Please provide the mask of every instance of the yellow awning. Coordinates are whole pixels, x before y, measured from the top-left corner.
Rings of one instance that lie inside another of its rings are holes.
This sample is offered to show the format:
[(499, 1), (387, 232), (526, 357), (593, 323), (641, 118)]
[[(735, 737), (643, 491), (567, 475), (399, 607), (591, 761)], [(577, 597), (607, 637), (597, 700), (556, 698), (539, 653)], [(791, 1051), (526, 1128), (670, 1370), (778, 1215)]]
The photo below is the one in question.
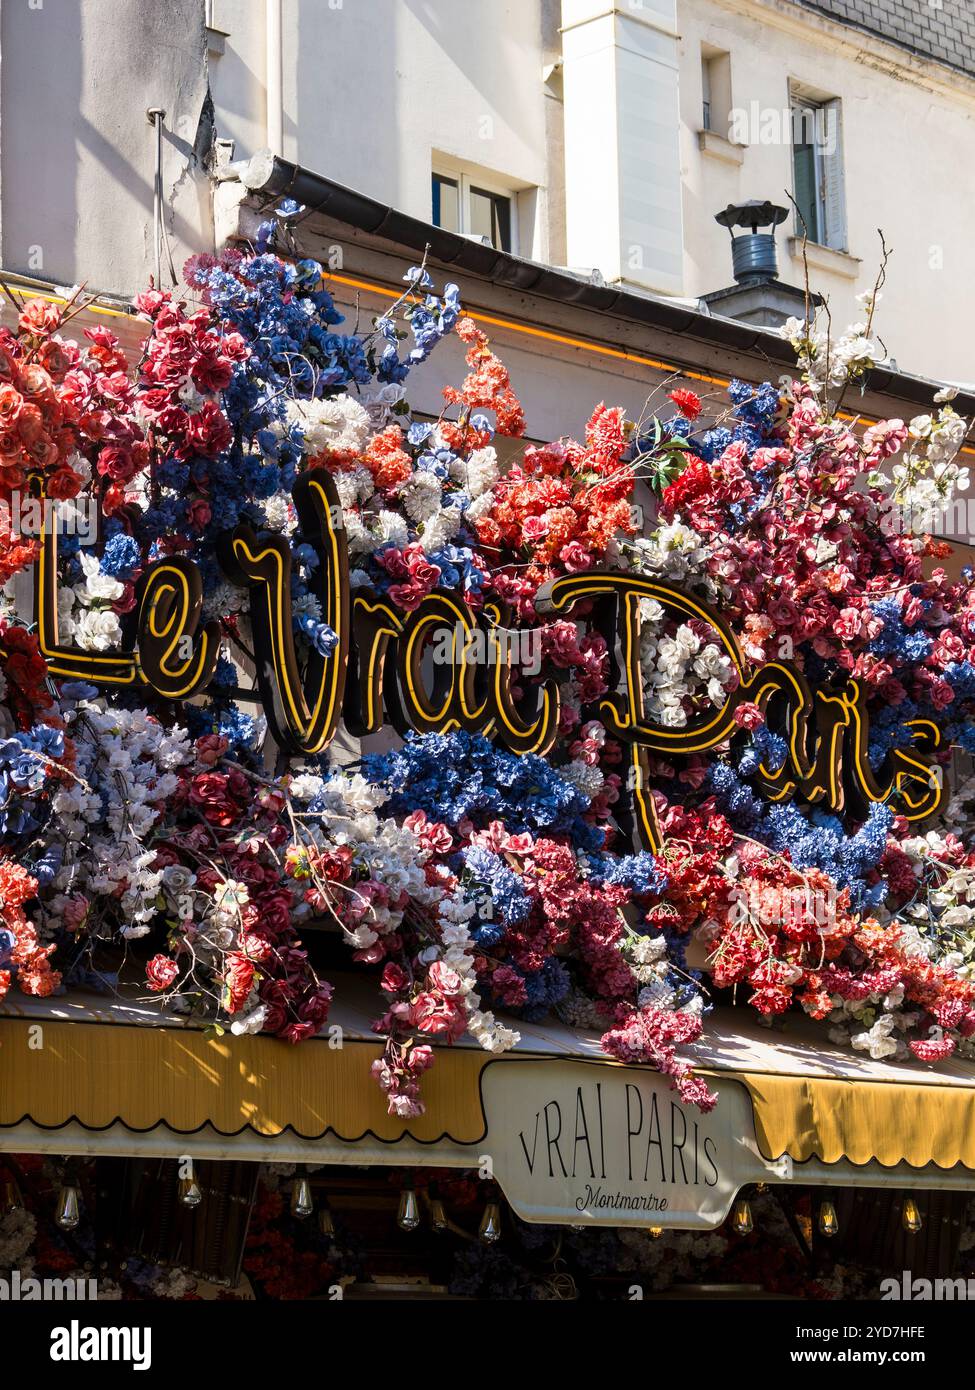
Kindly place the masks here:
[[(571, 1060), (616, 1067), (600, 1050), (597, 1036), (557, 1026), (520, 1025), (523, 1040), (514, 1053), (495, 1057), (469, 1045), (438, 1049), (437, 1063), (423, 1078), (424, 1115), (407, 1121), (391, 1116), (369, 1069), (383, 1050), (368, 1028), (374, 1000), (360, 981), (342, 981), (332, 1016), (341, 1032), (293, 1045), (262, 1036), (218, 1037), (150, 1004), (72, 997), (37, 1001), (9, 994), (0, 1010), (0, 1137), (24, 1124), (49, 1131), (72, 1125), (99, 1132), (120, 1124), (134, 1133), (250, 1135), (272, 1140), (287, 1133), (307, 1142), (329, 1138), (353, 1145), (368, 1139), (383, 1145), (409, 1140), (432, 1149), (439, 1143), (477, 1146), (488, 1133), (481, 1084), (485, 1067), (511, 1067), (527, 1059)], [(975, 1187), (975, 1068), (955, 1061), (936, 1067), (880, 1062), (823, 1042), (813, 1027), (797, 1020), (778, 1032), (763, 1029), (742, 1009), (712, 1014), (701, 1042), (686, 1050), (701, 1073), (717, 1084), (743, 1086), (750, 1101), (758, 1153), (768, 1160), (809, 1161), (971, 1169)]]
[(485, 1134), (478, 1080), (487, 1055), (467, 1049), (445, 1050), (424, 1078), (425, 1115), (407, 1121), (388, 1115), (385, 1098), (370, 1074), (371, 1063), (383, 1053), (379, 1043), (351, 1040), (336, 1048), (320, 1038), (296, 1046), (261, 1036), (215, 1037), (193, 1028), (44, 1020), (41, 1046), (36, 1045), (33, 1021), (0, 1019), (0, 1130), (28, 1120), (43, 1128), (57, 1128), (72, 1121), (96, 1131), (119, 1122), (139, 1133), (162, 1126), (177, 1134), (191, 1134), (206, 1126), (227, 1137), (247, 1131), (272, 1138), (289, 1130), (304, 1140), (331, 1135), (350, 1144), (369, 1136), (392, 1143), (407, 1136), (426, 1144), (446, 1138), (473, 1144)]
[(844, 1159), (859, 1165), (875, 1161), (888, 1168), (902, 1162), (921, 1168), (932, 1163), (945, 1170), (960, 1165), (975, 1171), (975, 1084), (954, 1087), (925, 1084), (739, 1073), (738, 1078), (747, 1088), (752, 1102), (758, 1149), (769, 1160), (786, 1155), (801, 1163), (813, 1157), (830, 1164)]
[(759, 1152), (769, 1161), (787, 1156), (798, 1164), (815, 1158), (825, 1163), (879, 1164), (888, 1169), (903, 1162), (919, 1169), (931, 1164), (943, 1169), (963, 1167), (975, 1170), (975, 1065), (955, 1060), (934, 1065), (874, 1059), (847, 1046), (831, 1044), (813, 1021), (792, 1016), (772, 1029), (764, 1027), (744, 1009), (715, 1011), (700, 1042), (690, 1050), (700, 1058), (700, 1071), (718, 1077), (735, 1078), (749, 1091)]

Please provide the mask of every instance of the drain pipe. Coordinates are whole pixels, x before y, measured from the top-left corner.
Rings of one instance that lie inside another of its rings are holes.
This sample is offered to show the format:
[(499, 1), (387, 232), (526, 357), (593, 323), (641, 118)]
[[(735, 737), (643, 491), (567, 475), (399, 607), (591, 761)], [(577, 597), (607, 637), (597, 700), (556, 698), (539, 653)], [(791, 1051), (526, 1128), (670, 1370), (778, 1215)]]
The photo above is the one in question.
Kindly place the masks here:
[(280, 157), (283, 153), (283, 92), (282, 69), (282, 9), (281, 0), (265, 0), (266, 40), (266, 143), (272, 154)]
[(156, 148), (153, 187), (153, 217), (155, 284), (156, 291), (161, 289), (161, 250), (162, 200), (162, 138), (165, 110), (161, 108), (149, 108), (146, 113), (148, 121), (154, 126), (156, 139)]

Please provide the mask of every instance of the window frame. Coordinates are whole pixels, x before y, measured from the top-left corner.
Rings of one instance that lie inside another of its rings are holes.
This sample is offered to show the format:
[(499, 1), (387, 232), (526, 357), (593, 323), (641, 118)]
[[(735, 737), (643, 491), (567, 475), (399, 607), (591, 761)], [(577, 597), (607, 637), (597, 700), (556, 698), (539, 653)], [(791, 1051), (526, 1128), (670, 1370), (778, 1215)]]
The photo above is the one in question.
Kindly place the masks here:
[[(458, 204), (459, 234), (472, 237), (471, 192), (493, 199), (505, 199), (508, 204), (508, 220), (509, 246), (494, 248), (512, 254), (518, 254), (518, 196), (516, 190), (479, 173), (470, 173), (458, 168), (451, 168), (435, 162), (431, 171), (431, 221), (433, 217), (433, 181), (440, 180), (452, 185), (458, 189)], [(492, 225), (495, 214), (492, 202)]]
[[(431, 174), (431, 220), (434, 225), (449, 231), (461, 232), (463, 220), (463, 202), (460, 179), (459, 175), (449, 174), (434, 169)], [(434, 201), (434, 187), (438, 182), (455, 188), (457, 192), (457, 202), (458, 228), (443, 228), (443, 223), (436, 220), (437, 206), (438, 199)]]
[(701, 130), (729, 140), (733, 105), (733, 84), (732, 55), (730, 50), (719, 48), (709, 43), (701, 43), (700, 48), (701, 91), (700, 116)]
[[(789, 83), (790, 136), (790, 155), (792, 168), (792, 189), (797, 211), (795, 219), (797, 237), (806, 236), (810, 243), (842, 253), (848, 253), (849, 229), (846, 202), (842, 99), (812, 92), (801, 85)], [(816, 227), (804, 226), (799, 205), (797, 155), (800, 149), (811, 149), (814, 205), (816, 216)], [(796, 142), (806, 112), (812, 113), (814, 123), (834, 117), (836, 134), (836, 148), (831, 154), (816, 137), (804, 145)], [(830, 207), (832, 181), (834, 206)]]

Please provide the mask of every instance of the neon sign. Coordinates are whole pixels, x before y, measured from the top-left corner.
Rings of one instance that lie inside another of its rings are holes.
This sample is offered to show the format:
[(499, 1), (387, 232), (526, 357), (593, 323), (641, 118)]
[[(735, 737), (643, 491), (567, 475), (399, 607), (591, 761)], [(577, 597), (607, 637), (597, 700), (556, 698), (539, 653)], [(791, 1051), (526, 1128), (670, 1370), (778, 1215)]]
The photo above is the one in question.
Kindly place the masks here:
[[(495, 602), (476, 612), (455, 592), (434, 590), (407, 616), (371, 589), (351, 589), (341, 505), (329, 474), (303, 474), (292, 490), (301, 533), (319, 557), (310, 584), (339, 643), (328, 656), (312, 651), (301, 668), (294, 643), (291, 617), (292, 547), (282, 536), (259, 536), (243, 525), (218, 540), (218, 559), (229, 580), (248, 589), (258, 690), (271, 733), (282, 748), (295, 755), (315, 756), (328, 746), (341, 722), (357, 738), (378, 732), (388, 721), (399, 734), (465, 731), (496, 740), (514, 754), (547, 754), (557, 739), (560, 709), (559, 686), (550, 676), (532, 682), (526, 695), (515, 697), (512, 645), (506, 640), (511, 611)], [(756, 703), (789, 750), (780, 767), (759, 766), (755, 784), (774, 802), (794, 797), (863, 819), (871, 802), (891, 802), (909, 821), (920, 821), (939, 810), (947, 793), (940, 767), (931, 760), (942, 742), (939, 727), (925, 718), (905, 721), (910, 746), (893, 749), (878, 772), (867, 757), (869, 726), (865, 691), (854, 679), (837, 688), (812, 689), (796, 665), (781, 660), (750, 669), (727, 622), (703, 601), (665, 583), (631, 573), (594, 571), (568, 575), (543, 586), (536, 599), (536, 611), (569, 616), (583, 602), (612, 653), (610, 691), (597, 703), (598, 718), (629, 750), (632, 828), (646, 847), (658, 849), (661, 842), (648, 776), (647, 753), (682, 755), (707, 752), (739, 735), (734, 713), (744, 701)], [(83, 680), (108, 689), (148, 687), (171, 701), (185, 700), (205, 689), (215, 670), (220, 641), (217, 623), (202, 624), (202, 583), (198, 567), (186, 557), (167, 557), (148, 566), (139, 583), (136, 607), (122, 649), (102, 655), (59, 643), (57, 530), (43, 534), (35, 574), (35, 617), (41, 651), (54, 677)], [(646, 721), (640, 659), (640, 599), (653, 599), (674, 617), (698, 619), (711, 627), (738, 671), (739, 684), (722, 706), (696, 715), (678, 729)], [(424, 663), (425, 652), (449, 632), (450, 662)]]

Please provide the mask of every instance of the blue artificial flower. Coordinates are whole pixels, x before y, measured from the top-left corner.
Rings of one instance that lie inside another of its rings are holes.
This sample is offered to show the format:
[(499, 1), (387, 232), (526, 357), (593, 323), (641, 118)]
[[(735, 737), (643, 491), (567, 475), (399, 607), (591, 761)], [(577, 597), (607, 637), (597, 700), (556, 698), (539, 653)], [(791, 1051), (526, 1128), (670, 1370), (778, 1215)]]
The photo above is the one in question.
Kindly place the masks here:
[(433, 287), (433, 282), (429, 274), (424, 267), (412, 266), (407, 271), (402, 278), (404, 282), (408, 283), (415, 288), (420, 288), (429, 289)]
[(328, 624), (319, 621), (308, 614), (302, 614), (297, 620), (296, 626), (319, 655), (329, 657), (338, 645), (338, 636)]
[(415, 421), (411, 423), (407, 432), (407, 439), (410, 444), (414, 446), (420, 446), (428, 439), (433, 432), (434, 428), (433, 424), (428, 422)]
[(387, 754), (368, 754), (361, 759), (365, 776), (389, 792), (388, 811), (399, 816), (421, 809), (432, 819), (455, 829), (464, 820), (484, 828), (493, 820), (502, 820), (511, 834), (528, 833), (534, 836), (567, 833), (581, 848), (599, 849), (603, 833), (582, 819), (590, 800), (543, 759), (535, 755), (516, 756), (492, 745), (484, 737), (460, 731), (448, 735), (408, 733), (403, 748)]
[(141, 560), (139, 545), (134, 536), (122, 532), (118, 532), (106, 542), (100, 562), (100, 568), (103, 573), (120, 581), (124, 581), (129, 579)]
[(522, 879), (495, 853), (483, 847), (471, 846), (461, 852), (460, 858), (468, 873), (477, 885), (486, 890), (486, 894), (473, 893), (478, 904), (482, 927), (475, 931), (475, 939), (483, 946), (495, 943), (486, 938), (496, 931), (495, 940), (499, 940), (502, 934), (493, 919), (498, 918), (503, 927), (512, 927), (525, 920), (531, 909), (532, 899), (524, 888)]

